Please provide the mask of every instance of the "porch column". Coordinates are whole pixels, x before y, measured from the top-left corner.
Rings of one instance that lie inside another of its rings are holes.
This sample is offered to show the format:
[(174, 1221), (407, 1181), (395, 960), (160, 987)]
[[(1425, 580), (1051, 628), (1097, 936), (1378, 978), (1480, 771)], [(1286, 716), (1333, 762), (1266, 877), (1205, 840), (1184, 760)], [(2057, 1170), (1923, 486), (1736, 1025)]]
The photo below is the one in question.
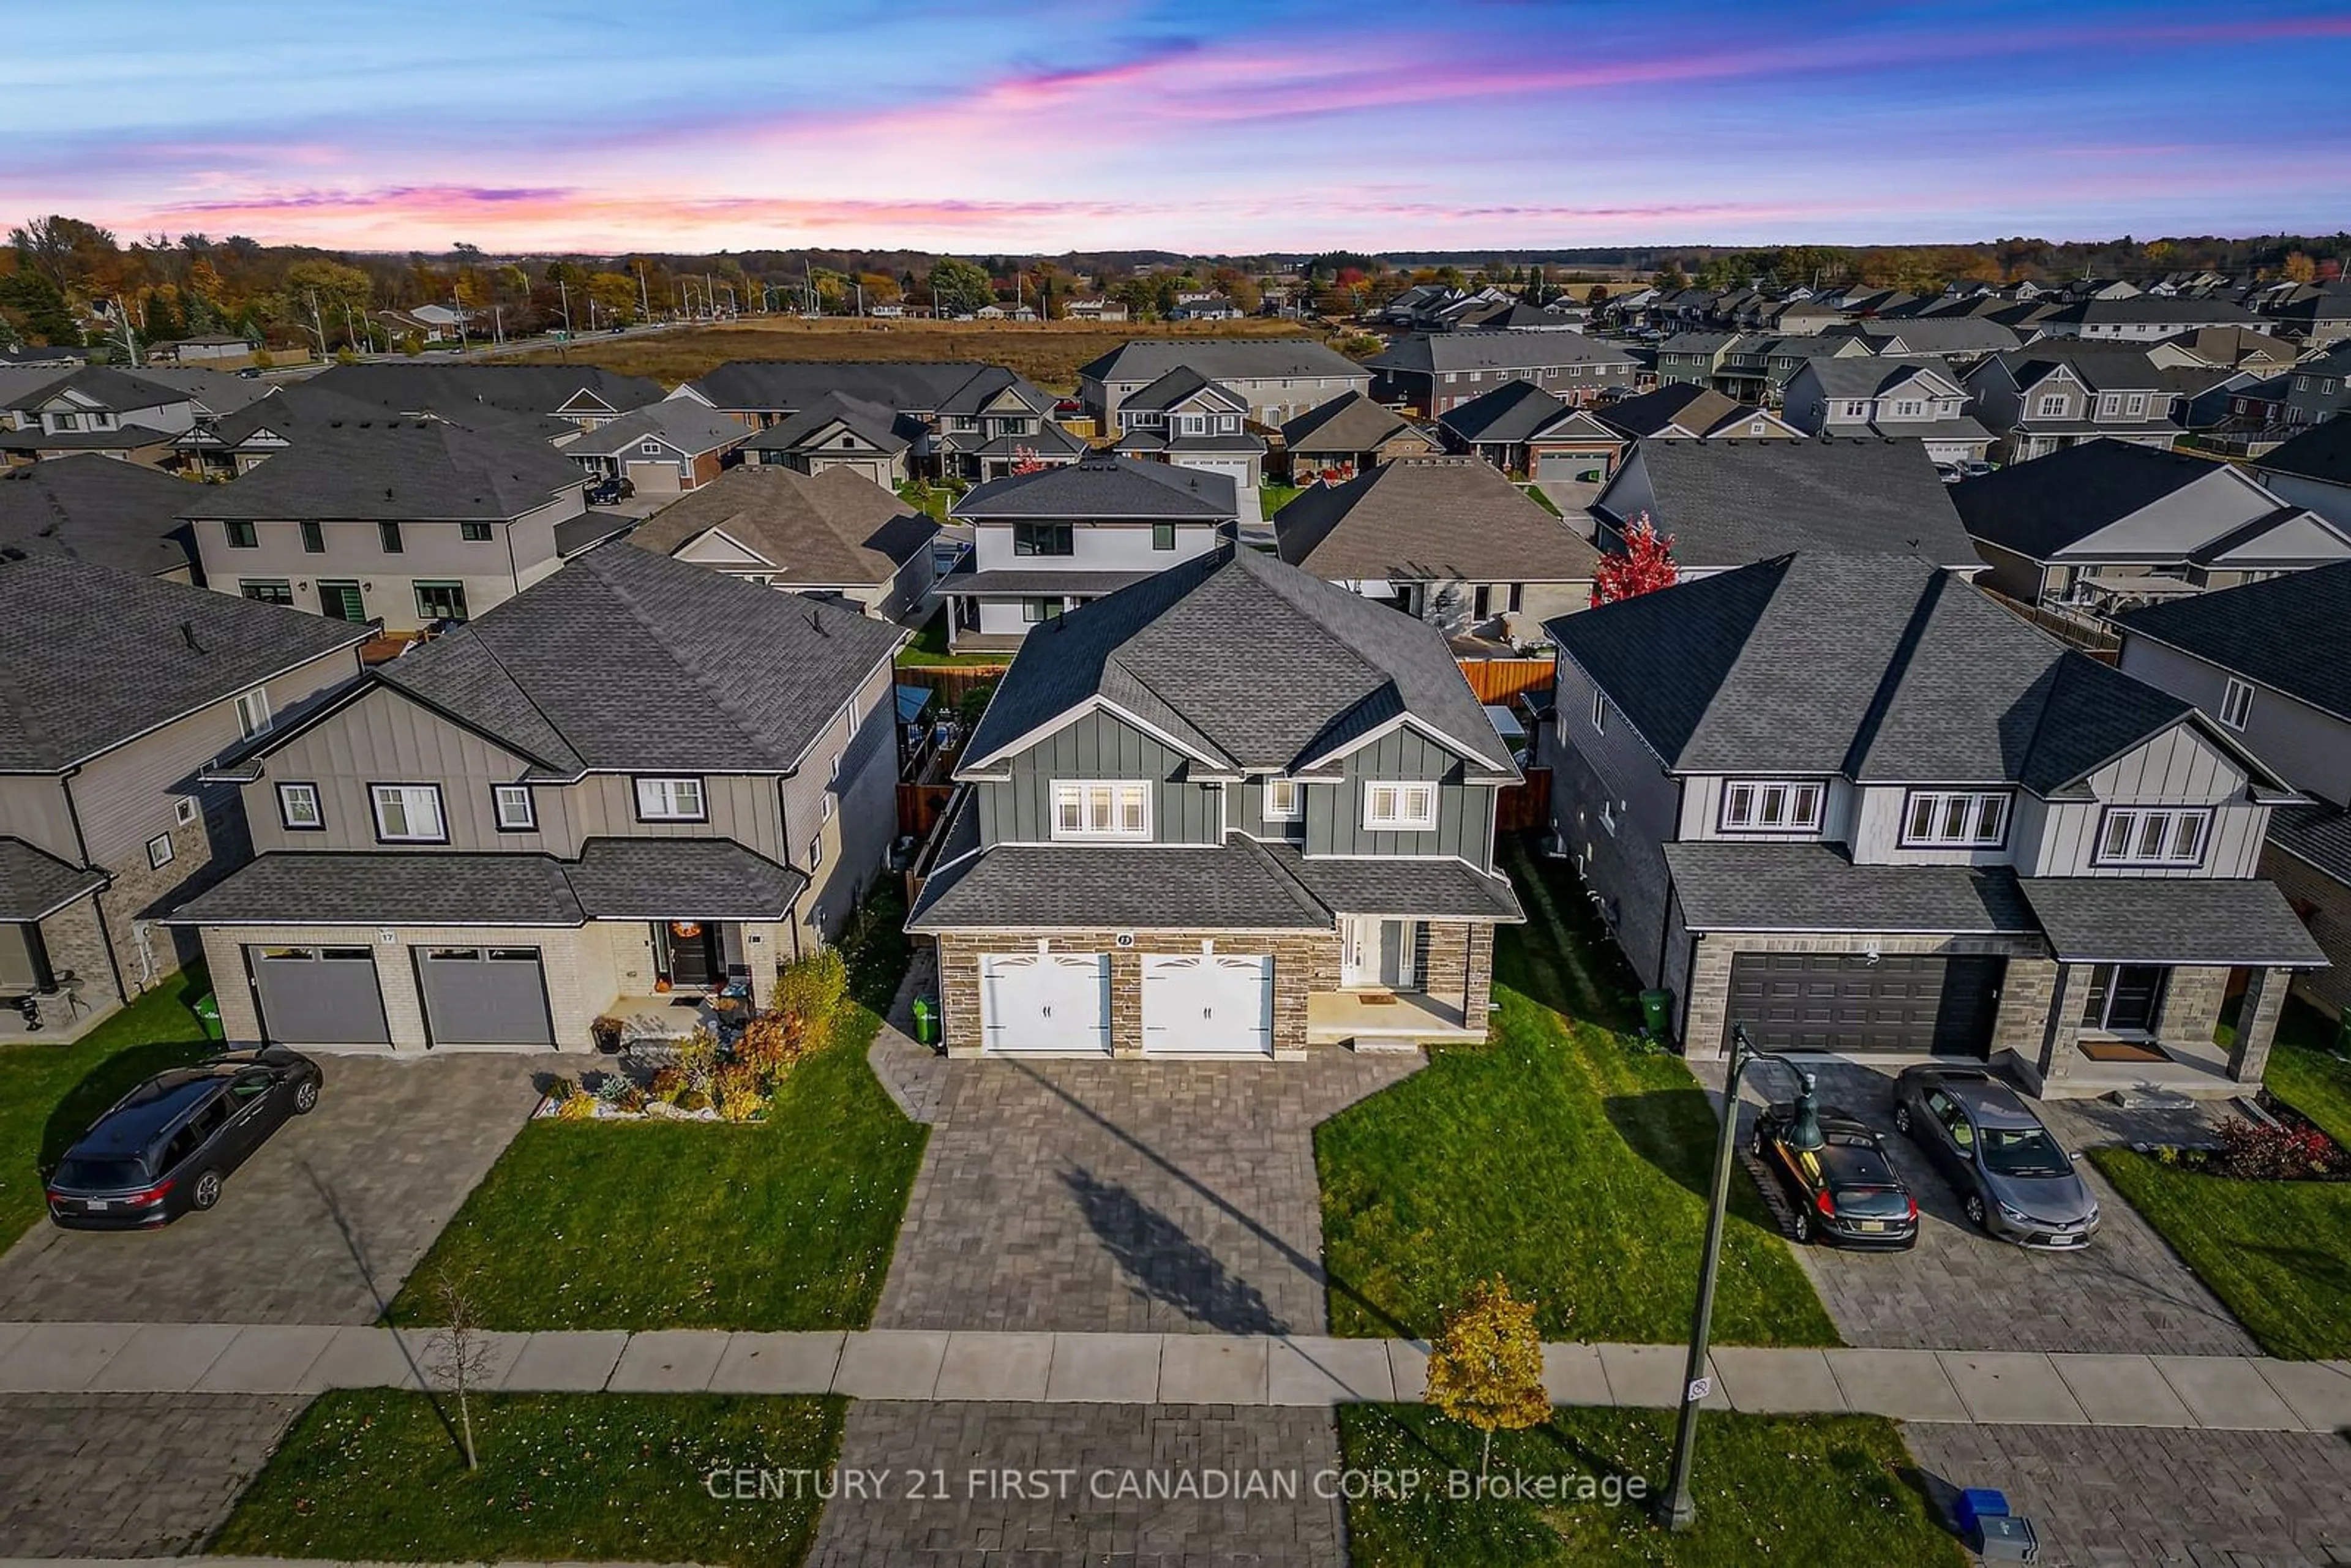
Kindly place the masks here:
[(2046, 1024), (2038, 1065), (2042, 1084), (2041, 1093), (2045, 1096), (2049, 1086), (2070, 1078), (2078, 1057), (2079, 1006), (2074, 999), (2086, 978), (2087, 967), (2077, 965), (2061, 965), (2051, 988)]
[(2241, 1002), (2236, 1035), (2228, 1060), (2228, 1074), (2233, 1082), (2257, 1083), (2262, 1079), (2273, 1041), (2281, 1011), (2289, 989), (2293, 971), (2283, 968), (2261, 968), (2253, 970)]

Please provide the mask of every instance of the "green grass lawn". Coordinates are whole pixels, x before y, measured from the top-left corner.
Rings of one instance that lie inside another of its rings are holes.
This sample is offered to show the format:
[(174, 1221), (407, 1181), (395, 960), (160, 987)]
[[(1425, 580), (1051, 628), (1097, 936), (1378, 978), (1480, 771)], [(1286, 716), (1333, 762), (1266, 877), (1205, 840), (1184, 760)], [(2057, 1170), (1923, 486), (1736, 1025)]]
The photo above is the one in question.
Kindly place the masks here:
[(878, 1300), (927, 1132), (900, 1113), (865, 1063), (866, 1049), (908, 960), (901, 889), (886, 877), (861, 915), (861, 934), (846, 943), (856, 1009), (837, 1042), (791, 1072), (760, 1124), (530, 1122), (469, 1198), (392, 1306), (393, 1322), (431, 1322), (440, 1310), (434, 1293), (444, 1270), (463, 1283), (487, 1326), (510, 1330), (695, 1328), (800, 1330), (865, 1327)]
[[(1499, 934), (1495, 996), (1502, 1008), (1488, 1044), (1435, 1050), (1424, 1071), (1326, 1122), (1316, 1135), (1333, 1333), (1426, 1336), (1472, 1280), (1499, 1271), (1520, 1295), (1535, 1298), (1545, 1337), (1668, 1343), (1687, 1337), (1717, 1123), (1703, 1092), (1678, 1058), (1629, 1053), (1613, 1030), (1629, 1022), (1635, 985), (1563, 871), (1531, 858), (1520, 841), (1504, 855), (1531, 921)], [(1839, 1343), (1831, 1322), (1749, 1179), (1734, 1175), (1714, 1329), (1721, 1343), (1815, 1345)]]
[(171, 978), (71, 1045), (28, 1042), (0, 1048), (0, 1250), (4, 1250), (45, 1215), (42, 1177), (91, 1122), (147, 1076), (201, 1058), (218, 1046), (205, 1040), (189, 1005), (210, 988), (201, 963)]
[(954, 497), (953, 493), (942, 486), (929, 486), (919, 495), (911, 484), (900, 482), (894, 489), (901, 500), (943, 523), (946, 521), (948, 506)]
[[(1339, 1409), (1343, 1453), (1350, 1469), (1417, 1473), (1423, 1490), (1415, 1500), (1353, 1500), (1347, 1506), (1351, 1560), (1361, 1568), (1517, 1568), (1599, 1563), (1733, 1568), (1757, 1563), (1907, 1565), (1911, 1568), (1956, 1568), (1968, 1560), (1912, 1484), (1911, 1459), (1893, 1422), (1864, 1416), (1771, 1417), (1708, 1412), (1700, 1426), (1693, 1480), (1698, 1521), (1687, 1533), (1667, 1533), (1647, 1511), (1667, 1476), (1673, 1418), (1669, 1412), (1562, 1408), (1545, 1427), (1496, 1436), (1489, 1474), (1616, 1481), (1618, 1502), (1571, 1490), (1562, 1501), (1494, 1498), (1454, 1500), (1443, 1495), (1448, 1473), (1479, 1471), (1479, 1435), (1425, 1406), (1354, 1405)], [(1630, 1500), (1635, 1477), (1648, 1496)]]
[(1528, 495), (1554, 517), (1558, 517), (1562, 515), (1558, 507), (1538, 485), (1532, 483), (1521, 486)]
[[(2119, 1147), (2092, 1150), (2094, 1163), (2273, 1355), (2302, 1359), (2351, 1357), (2351, 1183), (2249, 1182), (2212, 1176)], [(2272, 1093), (2341, 1142), (2351, 1143), (2351, 1061), (2323, 1049), (2332, 1029), (2312, 1009), (2290, 1004), (2264, 1079)]]
[(897, 661), (901, 666), (942, 666), (953, 668), (1008, 668), (1008, 653), (956, 654), (948, 649), (947, 610), (942, 605), (899, 653)]
[(1304, 487), (1269, 481), (1260, 485), (1260, 496), (1263, 517), (1269, 523), (1280, 509), (1301, 494)]
[(704, 1478), (723, 1468), (822, 1468), (837, 1458), (846, 1400), (808, 1397), (607, 1394), (483, 1395), (471, 1401), (481, 1469), (467, 1473), (448, 1424), (457, 1418), (453, 1400), (391, 1389), (329, 1391), (301, 1415), (209, 1548), (215, 1553), (354, 1561), (479, 1562), (507, 1559), (766, 1564), (801, 1563), (813, 1538), (821, 1504), (815, 1498), (715, 1499)]

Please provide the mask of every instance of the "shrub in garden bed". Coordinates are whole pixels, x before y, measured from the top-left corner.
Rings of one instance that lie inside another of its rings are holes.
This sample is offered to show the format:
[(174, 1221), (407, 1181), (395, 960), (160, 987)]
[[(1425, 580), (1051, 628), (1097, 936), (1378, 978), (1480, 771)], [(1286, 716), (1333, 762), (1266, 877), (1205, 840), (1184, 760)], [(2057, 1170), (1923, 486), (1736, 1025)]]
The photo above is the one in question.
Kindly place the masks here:
[(2233, 1119), (2220, 1126), (2219, 1147), (2207, 1149), (2161, 1149), (2157, 1155), (2166, 1164), (2225, 1178), (2252, 1181), (2351, 1181), (2351, 1154), (2320, 1130), (2282, 1107), (2275, 1108), (2280, 1119), (2270, 1124)]

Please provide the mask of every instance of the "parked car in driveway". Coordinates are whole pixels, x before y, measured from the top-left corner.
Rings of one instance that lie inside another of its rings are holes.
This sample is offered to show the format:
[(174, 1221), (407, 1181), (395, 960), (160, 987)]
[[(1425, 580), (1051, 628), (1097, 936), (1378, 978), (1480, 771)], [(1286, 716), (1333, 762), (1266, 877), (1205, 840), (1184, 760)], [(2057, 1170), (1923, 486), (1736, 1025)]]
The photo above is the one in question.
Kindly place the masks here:
[(316, 1108), (322, 1078), (315, 1061), (282, 1047), (229, 1053), (149, 1079), (107, 1111), (68, 1151), (45, 1184), (52, 1222), (69, 1229), (160, 1227), (193, 1210), (210, 1209), (219, 1200), (225, 1180), (289, 1117)]
[(1896, 1127), (1920, 1145), (1953, 1183), (1970, 1222), (1996, 1237), (2035, 1248), (2064, 1249), (2085, 1245), (2099, 1227), (2099, 1207), (2071, 1157), (2008, 1084), (1985, 1069), (1921, 1065), (1904, 1069), (1896, 1080)]
[(1849, 1112), (1825, 1105), (1816, 1114), (1824, 1143), (1818, 1150), (1800, 1149), (1792, 1140), (1797, 1109), (1791, 1103), (1768, 1105), (1758, 1117), (1750, 1145), (1756, 1157), (1775, 1178), (1792, 1204), (1793, 1239), (1801, 1243), (1818, 1241), (1854, 1249), (1906, 1249), (1917, 1244), (1918, 1207), (1893, 1168), (1876, 1133)]

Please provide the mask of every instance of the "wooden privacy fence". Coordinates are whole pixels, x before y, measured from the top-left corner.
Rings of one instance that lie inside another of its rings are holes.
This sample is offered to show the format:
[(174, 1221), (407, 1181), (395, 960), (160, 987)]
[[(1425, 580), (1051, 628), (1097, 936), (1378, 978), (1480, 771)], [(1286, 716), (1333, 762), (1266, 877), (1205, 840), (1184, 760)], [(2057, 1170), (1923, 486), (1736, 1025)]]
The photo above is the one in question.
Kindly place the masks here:
[(926, 841), (952, 797), (955, 786), (951, 784), (901, 783), (896, 787), (899, 832)]
[(901, 685), (927, 686), (935, 692), (943, 708), (952, 711), (958, 706), (964, 695), (976, 686), (993, 684), (1000, 680), (1009, 668), (1008, 663), (1001, 665), (929, 665), (918, 664), (900, 664), (895, 672), (895, 679)]
[(1549, 691), (1555, 678), (1555, 661), (1551, 655), (1536, 657), (1510, 658), (1462, 658), (1458, 662), (1481, 704), (1508, 705), (1523, 693)]
[(1498, 796), (1495, 825), (1498, 832), (1528, 831), (1547, 828), (1550, 821), (1551, 769), (1531, 767), (1525, 768), (1525, 782), (1501, 789)]

